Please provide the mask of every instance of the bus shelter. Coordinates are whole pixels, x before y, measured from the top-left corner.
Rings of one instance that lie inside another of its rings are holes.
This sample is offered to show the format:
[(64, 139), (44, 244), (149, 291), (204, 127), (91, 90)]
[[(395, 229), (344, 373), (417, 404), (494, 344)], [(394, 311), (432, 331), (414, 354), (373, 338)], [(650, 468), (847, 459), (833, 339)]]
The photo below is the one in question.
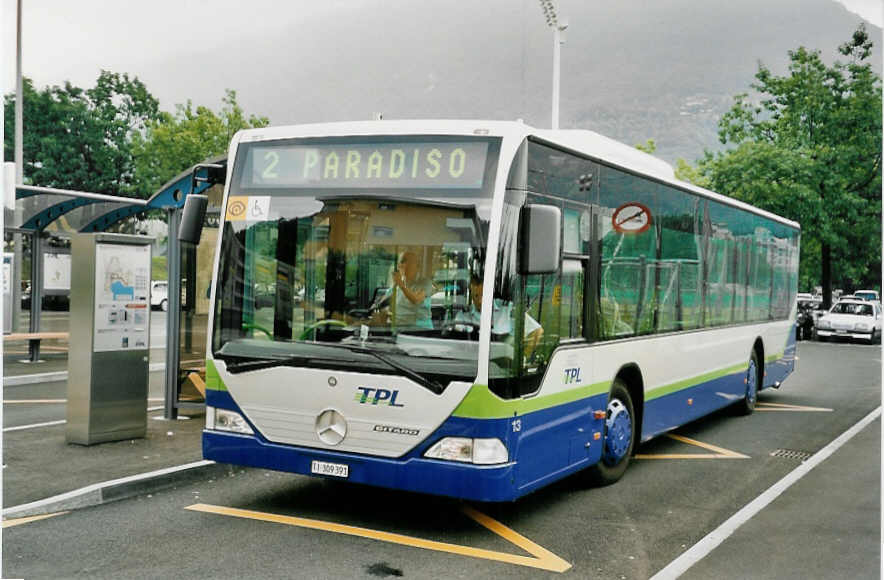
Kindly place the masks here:
[[(148, 199), (142, 199), (19, 184), (15, 185), (15, 207), (6, 211), (4, 232), (8, 241), (14, 240), (17, 251), (13, 289), (13, 330), (23, 332), (18, 326), (21, 295), (22, 247), (28, 247), (30, 298), (28, 330), (25, 334), (29, 341), (29, 360), (36, 363), (40, 355), (41, 313), (44, 296), (53, 289), (44, 278), (44, 261), (47, 248), (54, 256), (54, 251), (47, 243), (52, 240), (64, 240), (74, 233), (116, 231), (126, 219), (154, 212), (164, 214), (168, 224), (167, 251), (168, 308), (166, 326), (165, 377), (165, 419), (176, 419), (179, 409), (204, 404), (185, 401), (181, 399), (182, 383), (192, 382), (198, 390), (201, 383), (199, 375), (205, 360), (205, 345), (211, 271), (220, 217), (221, 200), (226, 172), (226, 157), (212, 158), (180, 174), (165, 184)], [(210, 199), (201, 243), (197, 246), (178, 241), (178, 230), (186, 198), (192, 194), (206, 194)]]

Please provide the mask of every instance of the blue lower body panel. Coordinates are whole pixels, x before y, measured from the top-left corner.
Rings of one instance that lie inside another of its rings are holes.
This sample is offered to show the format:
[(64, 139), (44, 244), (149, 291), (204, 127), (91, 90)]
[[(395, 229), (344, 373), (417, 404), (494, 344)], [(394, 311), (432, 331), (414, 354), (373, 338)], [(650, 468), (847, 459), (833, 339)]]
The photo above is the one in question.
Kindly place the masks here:
[[(348, 465), (347, 481), (395, 489), (488, 502), (512, 501), (601, 460), (605, 419), (594, 417), (594, 411), (606, 409), (608, 394), (599, 395), (512, 417), (495, 419), (473, 419), (450, 417), (432, 434), (403, 457), (388, 458), (281, 444), (269, 441), (252, 425), (255, 435), (246, 435), (210, 430), (203, 431), (203, 454), (205, 458), (221, 462), (316, 476), (310, 472), (314, 460)], [(643, 406), (641, 440), (645, 440), (744, 399), (746, 370), (724, 376), (647, 401)], [(497, 437), (509, 450), (510, 462), (501, 465), (485, 466), (424, 458), (427, 449), (445, 436), (486, 438)], [(794, 368), (795, 343), (793, 335), (782, 358), (765, 364), (764, 386), (770, 386), (783, 380)], [(242, 413), (236, 403), (226, 391), (207, 390), (207, 405)]]
[(788, 377), (794, 370), (797, 344), (794, 329), (785, 348), (783, 357), (765, 364), (765, 377), (763, 383), (765, 387), (769, 386), (778, 385)]
[[(593, 439), (593, 434), (603, 432), (604, 420), (592, 418), (592, 408), (605, 409), (607, 394), (518, 416), (518, 430), (511, 418), (477, 419), (450, 417), (432, 434), (403, 457), (387, 458), (274, 443), (268, 440), (252, 425), (255, 435), (247, 435), (204, 429), (202, 440), (204, 457), (215, 461), (321, 477), (311, 473), (311, 462), (315, 460), (348, 465), (349, 469), (347, 481), (396, 489), (488, 502), (512, 501), (596, 462), (601, 454), (601, 442)], [(424, 454), (434, 443), (447, 436), (486, 438), (496, 437), (504, 442), (513, 461), (500, 465), (486, 466), (424, 458)], [(228, 392), (207, 390), (207, 405), (242, 413)]]
[(392, 459), (364, 456), (348, 453), (337, 453), (260, 441), (257, 437), (205, 430), (203, 434), (203, 453), (205, 458), (220, 462), (311, 475), (311, 461), (316, 460), (349, 465), (349, 475), (346, 481), (403, 490), (462, 498), (477, 501), (508, 501), (514, 499), (513, 475), (514, 463), (497, 466), (478, 466), (420, 458)]
[(642, 440), (646, 440), (742, 400), (745, 392), (745, 371), (724, 376), (647, 401), (645, 407)]
[[(642, 437), (643, 441), (714, 412), (744, 399), (746, 391), (746, 371), (740, 371), (705, 382), (646, 402)], [(781, 383), (794, 371), (796, 347), (795, 335), (793, 331), (782, 357), (765, 364), (763, 377), (758, 391)]]

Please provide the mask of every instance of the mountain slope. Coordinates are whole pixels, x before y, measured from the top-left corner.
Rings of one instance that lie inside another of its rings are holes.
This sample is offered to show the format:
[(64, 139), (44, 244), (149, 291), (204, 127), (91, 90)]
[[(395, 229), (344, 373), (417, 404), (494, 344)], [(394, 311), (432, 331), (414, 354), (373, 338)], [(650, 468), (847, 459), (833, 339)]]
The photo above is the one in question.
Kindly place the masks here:
[[(142, 76), (162, 99), (164, 86), (191, 83), (194, 102), (214, 102), (224, 86), (238, 89), (244, 109), (268, 115), (274, 124), (368, 119), (373, 112), (383, 112), (386, 118), (460, 118), (523, 119), (530, 124), (548, 128), (550, 120), (552, 34), (545, 24), (539, 4), (532, 0), (434, 1), (417, 2), (369, 0), (333, 5), (321, 17), (307, 15), (284, 32), (252, 37), (248, 42), (225, 49), (224, 58), (211, 48), (162, 63), (161, 74)], [(716, 122), (737, 93), (749, 90), (759, 59), (775, 71), (784, 71), (788, 51), (802, 45), (819, 49), (831, 61), (838, 45), (847, 40), (861, 19), (831, 0), (743, 0), (739, 2), (684, 0), (582, 2), (575, 0), (561, 2), (559, 12), (571, 22), (562, 51), (561, 127), (589, 128), (630, 144), (656, 139), (660, 157), (697, 159), (705, 148), (717, 149)], [(880, 46), (876, 46), (875, 63), (881, 69)], [(869, 26), (874, 38), (881, 38), (880, 29)]]

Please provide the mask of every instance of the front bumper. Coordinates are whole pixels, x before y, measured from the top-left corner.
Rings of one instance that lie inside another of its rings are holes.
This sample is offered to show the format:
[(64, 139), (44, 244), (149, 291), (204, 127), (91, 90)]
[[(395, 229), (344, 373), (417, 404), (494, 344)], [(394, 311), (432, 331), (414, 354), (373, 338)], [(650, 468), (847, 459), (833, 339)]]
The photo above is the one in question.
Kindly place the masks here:
[(320, 477), (310, 472), (313, 460), (349, 465), (349, 474), (346, 481), (402, 490), (461, 498), (475, 501), (490, 502), (512, 501), (521, 495), (514, 486), (515, 462), (498, 465), (485, 466), (419, 458), (389, 459), (349, 453), (338, 453), (315, 449), (285, 445), (263, 441), (253, 436), (204, 429), (202, 439), (204, 458), (220, 462), (289, 472)]
[(817, 328), (816, 332), (818, 337), (827, 338), (837, 338), (854, 339), (872, 342), (873, 338), (873, 331), (865, 332), (848, 331), (829, 329), (821, 329)]

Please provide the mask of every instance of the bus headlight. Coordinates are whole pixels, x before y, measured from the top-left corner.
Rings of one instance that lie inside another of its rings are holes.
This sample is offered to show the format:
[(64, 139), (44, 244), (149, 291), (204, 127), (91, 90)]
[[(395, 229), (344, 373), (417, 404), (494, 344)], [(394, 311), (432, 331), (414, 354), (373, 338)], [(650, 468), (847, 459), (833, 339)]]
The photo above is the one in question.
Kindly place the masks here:
[(447, 437), (440, 440), (431, 447), (424, 456), (429, 458), (485, 465), (505, 463), (508, 461), (508, 452), (502, 441), (496, 438), (473, 438)]
[(245, 420), (240, 414), (229, 410), (216, 408), (207, 406), (206, 411), (207, 429), (232, 432), (253, 435), (254, 433)]

